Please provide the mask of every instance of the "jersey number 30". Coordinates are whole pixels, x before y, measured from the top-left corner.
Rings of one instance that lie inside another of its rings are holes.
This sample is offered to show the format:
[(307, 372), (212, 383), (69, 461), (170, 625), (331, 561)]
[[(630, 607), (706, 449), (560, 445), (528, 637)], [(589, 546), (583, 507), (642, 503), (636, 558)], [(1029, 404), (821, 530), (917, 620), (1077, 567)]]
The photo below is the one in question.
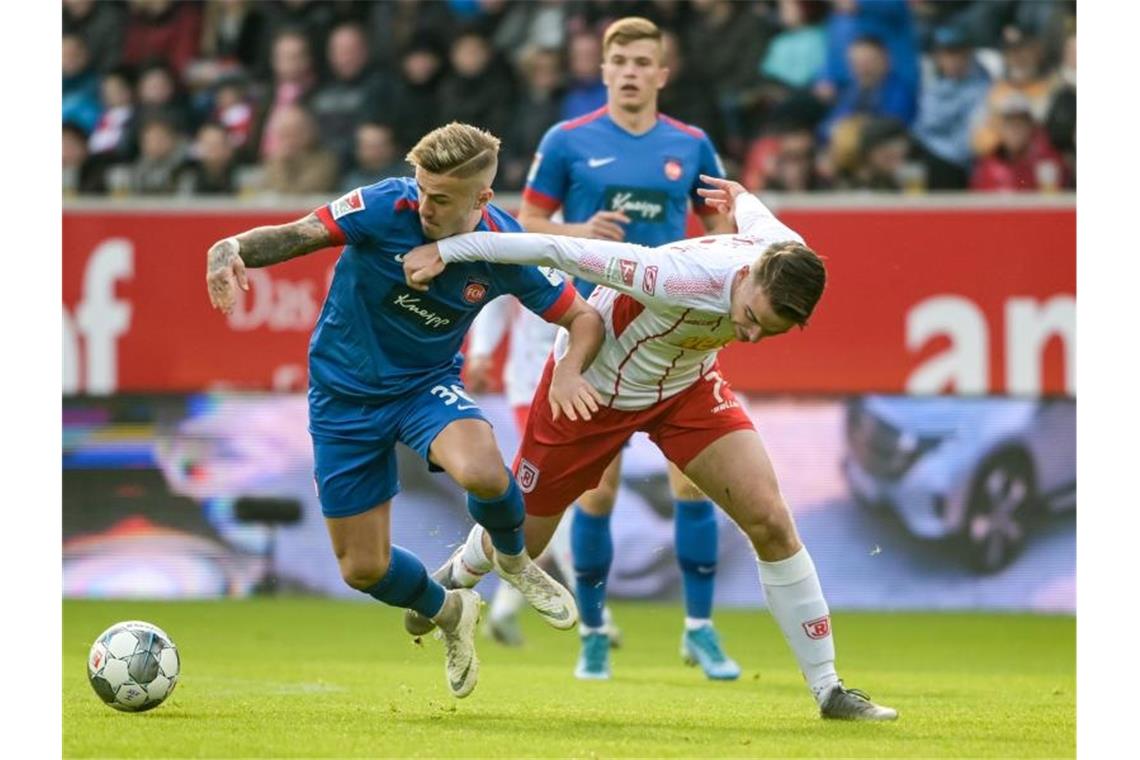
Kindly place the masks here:
[(451, 406), (461, 401), (456, 407), (457, 410), (466, 410), (478, 407), (476, 401), (470, 396), (466, 392), (463, 388), (456, 384), (452, 384), (449, 388), (442, 385), (436, 385), (430, 391), (431, 394), (439, 397), (445, 405)]

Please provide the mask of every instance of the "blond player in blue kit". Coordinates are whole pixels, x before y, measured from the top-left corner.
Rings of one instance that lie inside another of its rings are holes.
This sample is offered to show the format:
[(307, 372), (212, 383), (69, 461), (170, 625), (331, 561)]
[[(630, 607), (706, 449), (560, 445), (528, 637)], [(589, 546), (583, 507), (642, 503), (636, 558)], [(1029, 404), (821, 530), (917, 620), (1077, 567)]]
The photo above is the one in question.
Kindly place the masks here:
[(399, 441), (416, 451), (434, 471), (445, 471), (468, 493), (467, 509), (478, 525), (485, 527), (502, 559), (496, 568), (554, 628), (571, 629), (578, 620), (573, 596), (526, 557), (523, 540), (524, 503), (516, 481), (504, 464), (488, 422), (461, 382), (459, 349), (469, 326), (484, 303), (503, 293), (513, 294), (530, 310), (568, 330), (576, 347), (560, 371), (566, 392), (559, 413), (586, 413), (596, 402), (579, 374), (598, 351), (604, 333), (599, 316), (556, 271), (528, 267), (476, 264), (457, 268), (424, 292), (408, 289), (401, 266), (405, 253), (426, 242), (469, 231), (521, 232), (517, 220), (491, 203), (500, 140), (470, 125), (453, 123), (426, 134), (408, 154), (416, 178), (392, 178), (354, 190), (292, 223), (254, 228), (215, 243), (207, 253), (207, 286), (212, 305), (229, 314), (239, 289), (247, 289), (246, 268), (267, 266), (334, 245), (344, 245), (309, 347), (309, 416), (319, 500), (344, 582), (379, 601), (407, 609), (440, 627), (445, 649), (447, 683), (454, 697), (465, 697), (475, 688), (479, 671), (474, 639), (481, 604), (477, 593), (445, 589), (412, 553), (390, 542), (390, 510), (399, 485), (394, 446)]

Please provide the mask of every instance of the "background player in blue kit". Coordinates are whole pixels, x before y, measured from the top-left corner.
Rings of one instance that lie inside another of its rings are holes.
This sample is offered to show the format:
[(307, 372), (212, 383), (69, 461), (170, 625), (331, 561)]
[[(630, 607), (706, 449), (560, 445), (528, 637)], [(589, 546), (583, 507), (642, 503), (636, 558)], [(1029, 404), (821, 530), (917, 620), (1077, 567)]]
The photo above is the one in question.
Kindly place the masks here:
[[(669, 72), (663, 65), (662, 34), (655, 24), (643, 18), (629, 17), (613, 22), (604, 33), (602, 70), (608, 105), (588, 115), (552, 126), (540, 143), (527, 179), (519, 218), (528, 231), (616, 240), (656, 246), (685, 237), (686, 219), (690, 204), (712, 234), (735, 232), (732, 221), (703, 202), (697, 192), (700, 173), (721, 178), (725, 173), (712, 143), (703, 131), (657, 112), (658, 91), (665, 85)], [(717, 525), (713, 504), (671, 463), (668, 475), (675, 502), (675, 531), (677, 554), (682, 573), (686, 615), (681, 654), (687, 661), (699, 663), (708, 678), (737, 679), (741, 668), (725, 655), (711, 620), (717, 556)], [(620, 478), (620, 455), (606, 471), (598, 487), (581, 496), (574, 511), (571, 535), (581, 616), (582, 652), (575, 674), (584, 678), (609, 678), (609, 636), (603, 621), (606, 581), (613, 554), (609, 521)], [(594, 286), (580, 281), (580, 291), (586, 296)], [(550, 219), (561, 207), (563, 223)]]
[(449, 689), (461, 698), (475, 687), (479, 667), (473, 643), (481, 601), (472, 591), (447, 591), (411, 553), (389, 542), (390, 502), (399, 489), (394, 446), (398, 440), (418, 452), (433, 470), (445, 470), (468, 494), (468, 510), (493, 538), (496, 553), (508, 555), (495, 567), (502, 578), (518, 589), (552, 626), (568, 630), (578, 621), (573, 596), (528, 559), (523, 542), (524, 505), (517, 484), (505, 466), (488, 423), (461, 383), (459, 349), (467, 328), (484, 302), (510, 292), (531, 310), (568, 329), (572, 346), (559, 363), (560, 396), (551, 402), (552, 413), (588, 417), (597, 407), (596, 394), (579, 375), (599, 348), (604, 333), (599, 316), (556, 271), (482, 264), (452, 269), (424, 294), (405, 287), (402, 254), (428, 241), (474, 230), (516, 232), (522, 229), (507, 213), (490, 204), (500, 140), (474, 127), (454, 123), (430, 132), (407, 154), (416, 178), (394, 178), (355, 190), (293, 223), (252, 229), (214, 244), (208, 252), (207, 283), (212, 305), (227, 313), (233, 308), (237, 287), (248, 289), (245, 268), (266, 266), (332, 245), (346, 244), (309, 345), (309, 412), (319, 498), (344, 582), (383, 602), (408, 609), (411, 616), (443, 631)]

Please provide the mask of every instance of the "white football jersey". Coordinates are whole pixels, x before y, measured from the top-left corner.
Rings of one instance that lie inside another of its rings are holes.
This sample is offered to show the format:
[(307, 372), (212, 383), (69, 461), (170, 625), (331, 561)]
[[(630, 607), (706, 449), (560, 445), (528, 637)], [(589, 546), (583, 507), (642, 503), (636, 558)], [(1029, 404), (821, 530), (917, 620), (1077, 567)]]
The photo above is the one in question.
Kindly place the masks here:
[(483, 308), (470, 328), (470, 337), (466, 352), (467, 356), (489, 356), (494, 352), (509, 328), (510, 338), (507, 357), (503, 369), (504, 390), (511, 406), (529, 405), (539, 384), (545, 363), (551, 351), (560, 328), (521, 306), (513, 296), (505, 295), (497, 298)]
[[(610, 407), (622, 410), (643, 410), (684, 390), (712, 371), (719, 350), (737, 337), (729, 315), (731, 291), (735, 275), (753, 263), (772, 243), (804, 240), (776, 219), (753, 195), (740, 195), (736, 201), (737, 234), (709, 236), (679, 241), (654, 248), (626, 243), (530, 233), (504, 234), (477, 232), (439, 240), (440, 255), (445, 262), (482, 261), (550, 266), (599, 284), (589, 300), (605, 321), (606, 340), (585, 376)], [(556, 340), (554, 352), (557, 358), (565, 353), (568, 334), (563, 330)]]

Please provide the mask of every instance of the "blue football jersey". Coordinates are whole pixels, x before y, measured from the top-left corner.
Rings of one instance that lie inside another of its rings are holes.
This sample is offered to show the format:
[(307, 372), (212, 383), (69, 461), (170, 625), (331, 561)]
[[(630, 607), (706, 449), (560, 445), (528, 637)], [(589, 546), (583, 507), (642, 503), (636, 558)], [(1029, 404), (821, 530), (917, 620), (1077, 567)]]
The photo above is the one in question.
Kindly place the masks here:
[(632, 220), (625, 228), (625, 241), (655, 247), (684, 237), (690, 199), (695, 212), (703, 215), (715, 213), (696, 192), (700, 173), (724, 178), (724, 170), (711, 142), (703, 131), (661, 114), (648, 133), (633, 135), (613, 122), (606, 107), (578, 119), (557, 123), (546, 132), (537, 150), (523, 194), (524, 199), (553, 212), (561, 207), (565, 223), (585, 222), (600, 210), (622, 211)]
[[(401, 256), (426, 241), (418, 218), (418, 193), (414, 178), (391, 178), (353, 191), (315, 211), (337, 242), (346, 244), (335, 267), (332, 284), (309, 343), (310, 383), (330, 394), (365, 401), (395, 397), (454, 373), (463, 361), (458, 352), (468, 328), (481, 307), (501, 294), (514, 294), (527, 308), (554, 322), (574, 301), (574, 291), (554, 269), (480, 263), (448, 266), (425, 293), (406, 287)], [(519, 232), (522, 228), (516, 220), (498, 207), (487, 205), (477, 231)]]

